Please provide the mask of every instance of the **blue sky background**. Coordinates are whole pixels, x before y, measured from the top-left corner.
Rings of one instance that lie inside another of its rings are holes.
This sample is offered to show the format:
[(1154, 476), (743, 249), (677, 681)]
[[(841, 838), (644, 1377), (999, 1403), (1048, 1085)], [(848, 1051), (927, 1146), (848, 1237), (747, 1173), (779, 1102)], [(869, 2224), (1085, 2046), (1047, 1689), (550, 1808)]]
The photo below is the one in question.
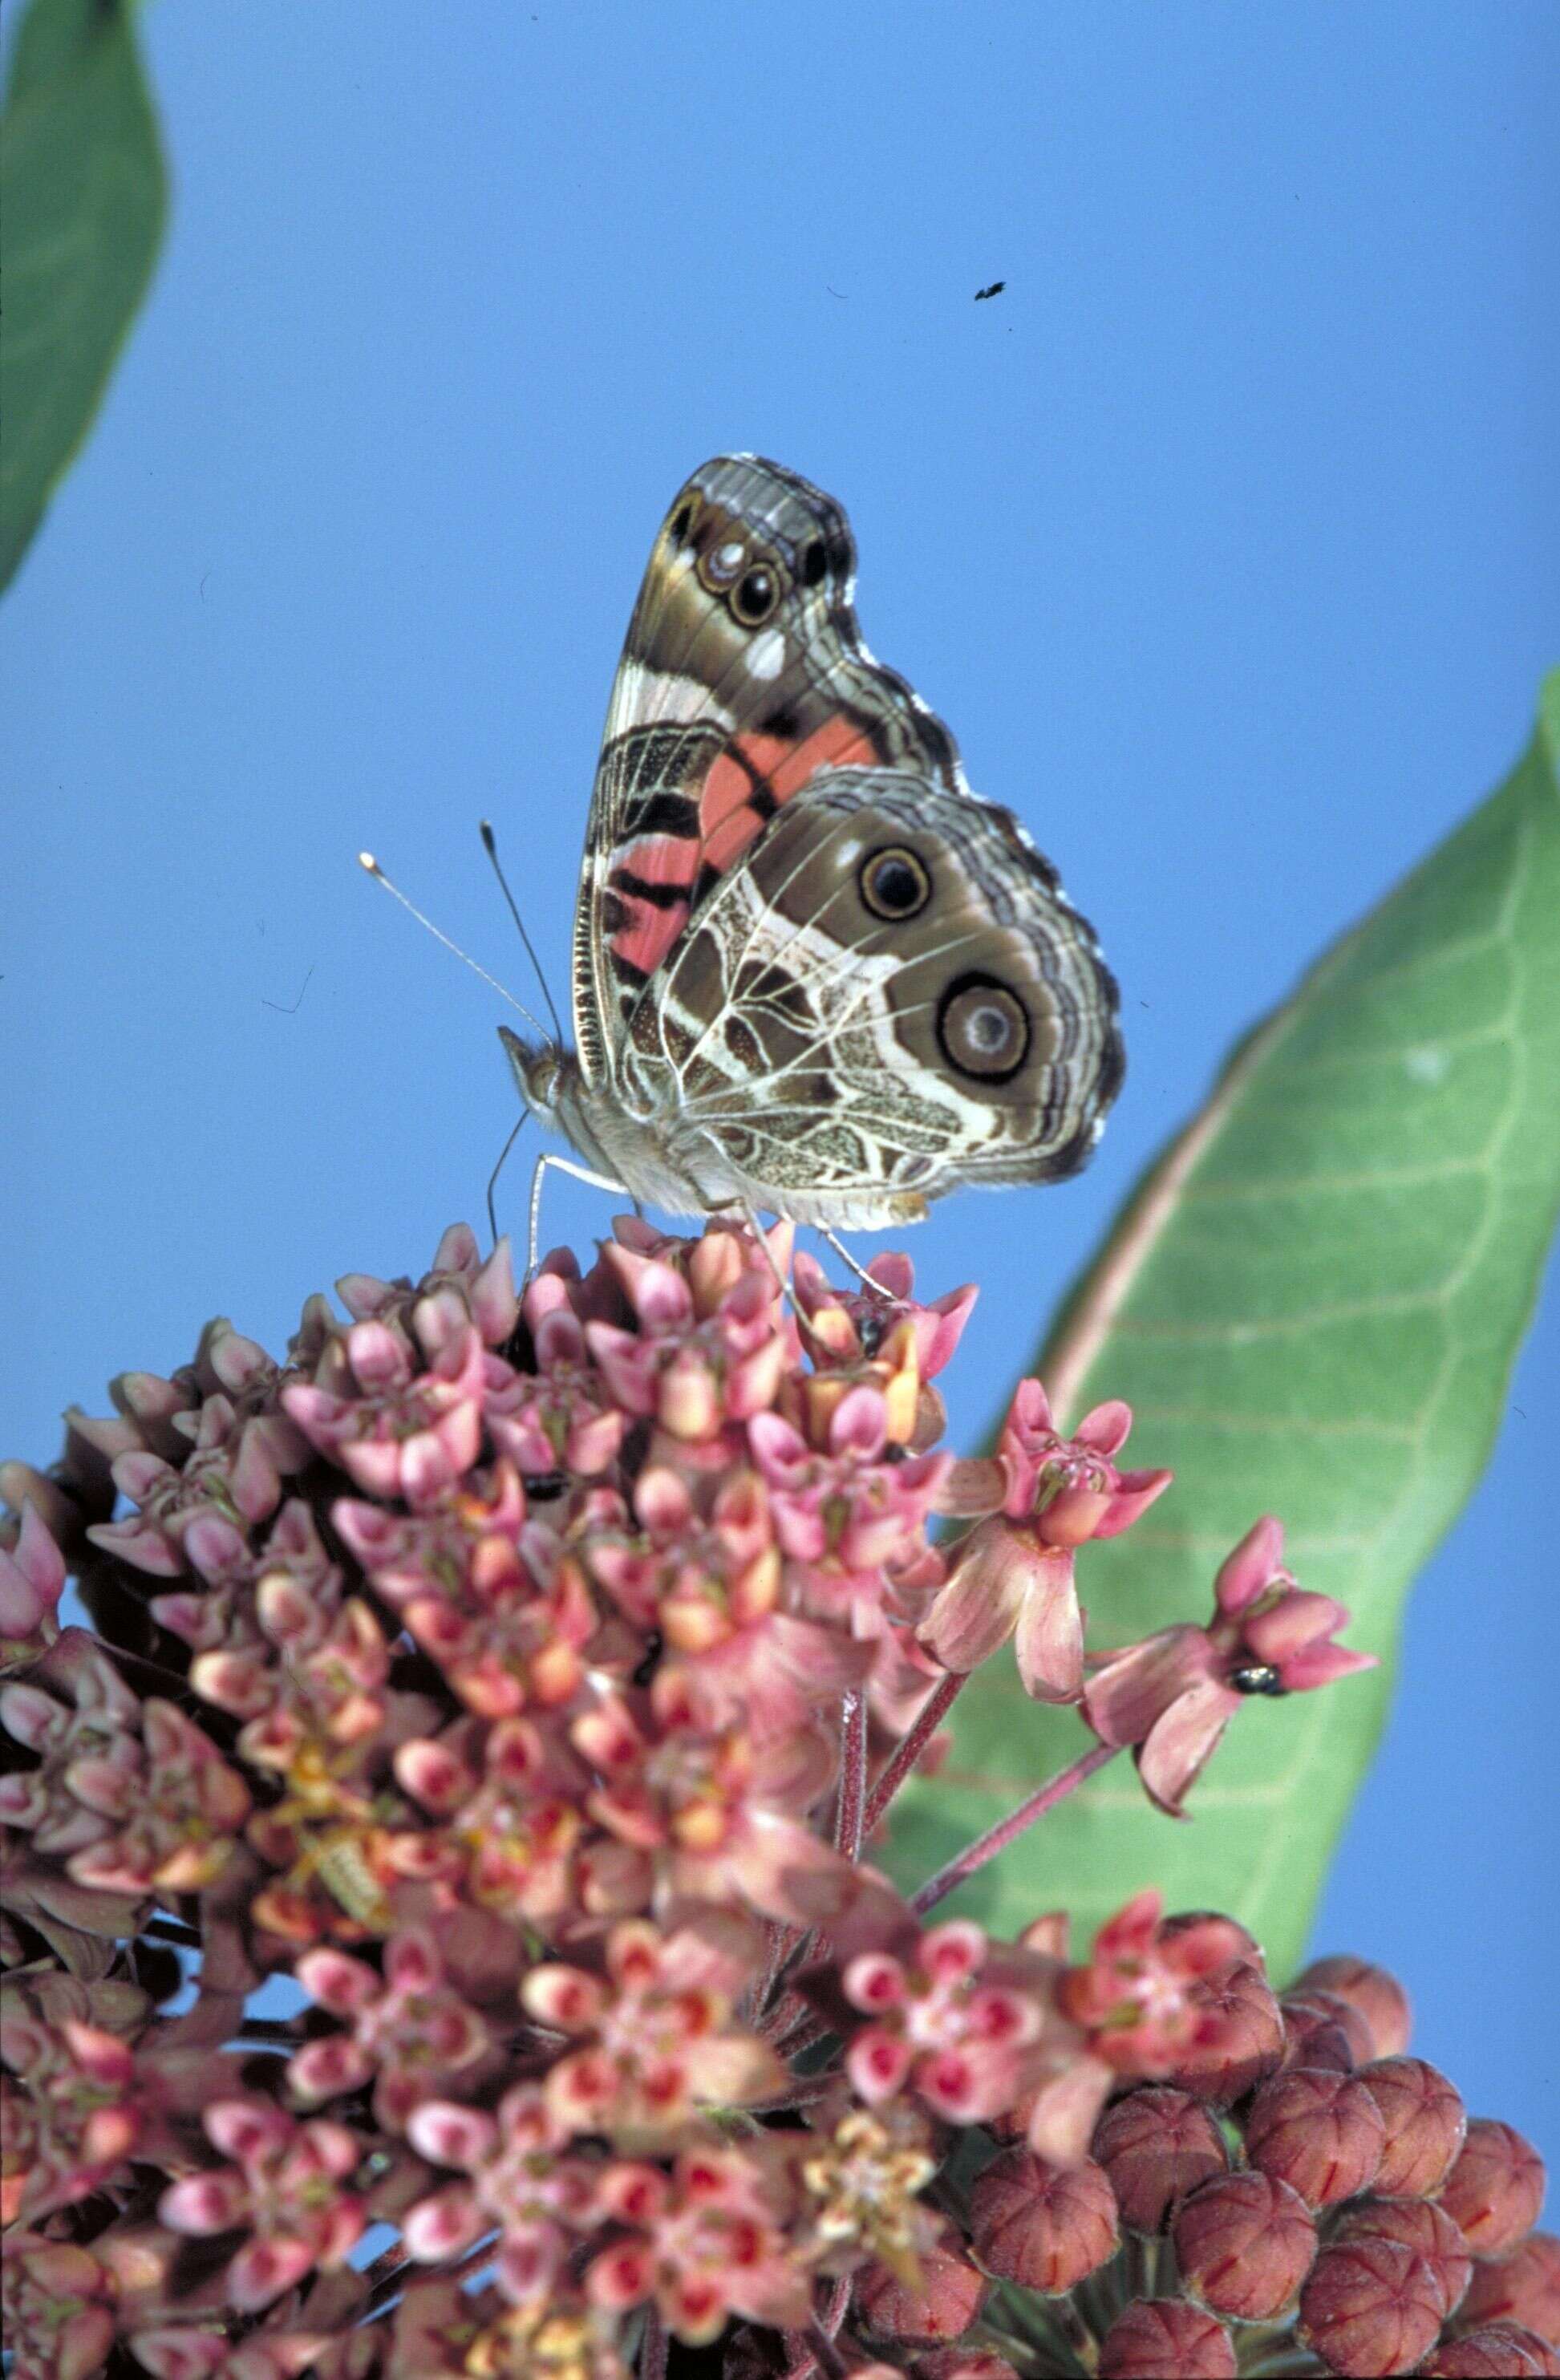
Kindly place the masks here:
[[(1068, 1188), (949, 1202), (910, 1242), (928, 1290), (980, 1274), (986, 1292), (951, 1383), (955, 1431), (973, 1437), (1144, 1159), (1198, 1099), (1233, 1036), (1505, 771), (1528, 736), (1539, 674), (1560, 656), (1559, 13), (1547, 5), (1297, 6), (703, 5), (294, 0), (290, 7), (150, 9), (143, 20), (175, 180), (171, 240), (103, 415), (4, 610), (8, 860), (0, 892), (7, 1138), (0, 1237), (9, 1273), (0, 1447), (47, 1459), (61, 1408), (123, 1367), (171, 1368), (216, 1310), (280, 1349), (304, 1293), (349, 1269), (418, 1269), (445, 1220), (471, 1218), (514, 1111), (491, 994), (399, 917), (352, 864), (367, 844), (448, 931), (533, 999), (475, 833), (489, 812), (560, 992), (578, 848), (608, 684), (652, 533), (685, 471), (729, 445), (772, 453), (840, 496), (858, 531), (865, 633), (954, 725), (974, 783), (1020, 810), (1100, 929), (1125, 988), (1130, 1081), (1094, 1169)], [(1550, 1501), (1560, 1415), (1560, 1283), (1553, 1270), (1491, 1474), (1414, 1604), (1397, 1715), (1329, 1890), (1317, 1941), (1381, 1957), (1411, 1984), (1424, 2054), (1560, 2155), (1553, 2003), (1556, 1566)], [(609, 1202), (563, 1186), (547, 1208), (550, 1241), (602, 1230)], [(503, 1195), (518, 1221), (529, 1169), (517, 1162)]]

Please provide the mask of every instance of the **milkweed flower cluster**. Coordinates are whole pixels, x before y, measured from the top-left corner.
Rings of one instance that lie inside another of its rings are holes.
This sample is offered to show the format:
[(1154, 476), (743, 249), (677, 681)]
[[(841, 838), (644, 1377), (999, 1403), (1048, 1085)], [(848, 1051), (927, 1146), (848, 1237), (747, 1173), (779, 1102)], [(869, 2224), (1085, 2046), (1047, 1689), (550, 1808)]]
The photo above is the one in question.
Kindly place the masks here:
[[(1169, 1487), (1167, 1471), (1120, 1469), (1129, 1409), (1102, 1404), (1064, 1435), (1038, 1380), (1022, 1383), (992, 1458), (950, 1458), (936, 1378), (955, 1352), (973, 1291), (920, 1304), (901, 1257), (847, 1294), (788, 1241), (718, 1222), (685, 1241), (624, 1220), (588, 1273), (558, 1255), (523, 1290), (458, 1227), (418, 1283), (354, 1275), (308, 1305), (283, 1363), (220, 1321), (173, 1378), (123, 1375), (107, 1420), (73, 1413), (58, 1463), (0, 1473), (17, 1516), (0, 1542), (5, 2309), (16, 2379), (362, 2380), (660, 2380), (716, 2350), (734, 2380), (910, 2372), (918, 2380), (1297, 2371), (1560, 2371), (1560, 2245), (1534, 2232), (1541, 2169), (1507, 2126), (1468, 2121), (1453, 2086), (1409, 2054), (1402, 1995), (1358, 1961), (1325, 1962), (1280, 1999), (1244, 1929), (1139, 1892), (1085, 1945), (1045, 1911), (1011, 1943), (932, 1912), (944, 1894), (1117, 1751), (1130, 1747), (1151, 1800), (1176, 1812), (1231, 1718), (1251, 1696), (1324, 1686), (1363, 1661), (1336, 1643), (1348, 1613), (1290, 1576), (1276, 1522), (1261, 1521), (1217, 1574), (1213, 1619), (1098, 1654), (1086, 1647), (1074, 1569)], [(875, 1864), (879, 1825), (970, 1671), (1011, 1639), (1028, 1694), (1078, 1709), (1094, 1752), (907, 1899)], [(91, 1625), (60, 1624), (67, 1574)]]

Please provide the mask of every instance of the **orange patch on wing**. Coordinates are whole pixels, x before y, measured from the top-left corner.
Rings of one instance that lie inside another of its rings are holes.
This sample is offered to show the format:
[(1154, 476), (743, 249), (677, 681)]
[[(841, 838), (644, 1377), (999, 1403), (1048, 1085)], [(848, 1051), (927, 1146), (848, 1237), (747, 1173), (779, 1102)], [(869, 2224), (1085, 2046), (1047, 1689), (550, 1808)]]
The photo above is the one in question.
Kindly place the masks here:
[(731, 810), (713, 832), (705, 838), (701, 853), (703, 863), (719, 874), (726, 872), (757, 837), (764, 821), (751, 807), (745, 804)]
[(710, 769), (699, 802), (702, 863), (720, 874), (730, 868), (754, 842), (766, 820), (754, 806), (755, 792), (765, 791), (778, 807), (794, 795), (822, 768), (871, 763), (876, 757), (869, 735), (843, 714), (836, 714), (799, 742), (756, 733), (737, 739), (732, 751), (720, 754)]
[(617, 897), (627, 918), (611, 936), (610, 947), (617, 957), (647, 975), (653, 973), (685, 927), (690, 906), (685, 901), (663, 910), (631, 895), (620, 893)]
[(836, 714), (793, 747), (779, 766), (771, 765), (768, 771), (771, 790), (779, 802), (789, 798), (820, 768), (868, 764), (876, 758), (869, 735), (843, 714)]
[(699, 827), (707, 842), (730, 817), (751, 800), (755, 777), (762, 779), (795, 747), (782, 738), (756, 735), (736, 739), (735, 750), (743, 759), (723, 752), (711, 766), (699, 802)]

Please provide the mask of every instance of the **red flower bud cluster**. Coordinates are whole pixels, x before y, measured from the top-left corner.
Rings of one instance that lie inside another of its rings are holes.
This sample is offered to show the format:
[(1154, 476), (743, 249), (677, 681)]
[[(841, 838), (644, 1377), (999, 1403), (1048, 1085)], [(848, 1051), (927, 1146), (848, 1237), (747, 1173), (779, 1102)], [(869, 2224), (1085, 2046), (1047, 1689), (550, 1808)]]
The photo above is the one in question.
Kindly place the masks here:
[[(714, 2346), (747, 2379), (908, 2370), (921, 2380), (1232, 2370), (1241, 2339), (1339, 2371), (1487, 2369), (1494, 2352), (1544, 2361), (1559, 2288), (1554, 2246), (1536, 2234), (1537, 2160), (1504, 2125), (1468, 2125), (1451, 2085), (1408, 2056), (1401, 1996), (1359, 1962), (1332, 1962), (1281, 2004), (1242, 1928), (1138, 1895), (1075, 1957), (1057, 1913), (1007, 1943), (926, 1912), (1000, 1845), (984, 1838), (907, 1903), (862, 1851), (973, 1665), (1011, 1635), (1028, 1691), (1080, 1708), (1097, 1747), (998, 1831), (1004, 1840), (1129, 1744), (1153, 1799), (1174, 1808), (1247, 1694), (1319, 1686), (1360, 1661), (1332, 1641), (1346, 1614), (1296, 1585), (1264, 1522), (1219, 1572), (1215, 1620), (1103, 1656), (1085, 1651), (1073, 1567), (1089, 1542), (1130, 1527), (1169, 1477), (1117, 1467), (1131, 1415), (1107, 1403), (1063, 1437), (1037, 1381), (1022, 1385), (994, 1460), (953, 1463), (932, 1377), (953, 1354), (973, 1292), (919, 1305), (902, 1257), (846, 1295), (788, 1244), (720, 1223), (684, 1242), (625, 1222), (588, 1274), (554, 1257), (524, 1292), (458, 1228), (421, 1281), (343, 1281), (345, 1319), (314, 1298), (282, 1365), (221, 1322), (172, 1379), (125, 1375), (107, 1421), (75, 1415), (57, 1467), (0, 1473), (18, 1517), (0, 1542), (0, 1952), (6, 2338), (17, 2380), (441, 2379), (659, 2379)], [(927, 1536), (938, 1512), (973, 1524), (950, 1546)], [(59, 1624), (67, 1572), (91, 1626)]]

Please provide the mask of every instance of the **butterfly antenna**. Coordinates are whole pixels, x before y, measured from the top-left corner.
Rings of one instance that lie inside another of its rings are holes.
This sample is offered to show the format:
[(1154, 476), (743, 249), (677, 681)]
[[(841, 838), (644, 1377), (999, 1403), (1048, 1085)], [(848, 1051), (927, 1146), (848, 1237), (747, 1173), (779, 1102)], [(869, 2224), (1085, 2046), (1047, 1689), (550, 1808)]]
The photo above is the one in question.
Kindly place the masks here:
[(358, 864), (421, 925), (448, 950), (465, 964), (522, 1015), (537, 1033), (545, 1037), (546, 1029), (538, 1019), (509, 992), (507, 989), (438, 928), (393, 883), (372, 854), (364, 851), (357, 855)]
[(503, 1148), (489, 1179), (486, 1196), (486, 1202), (491, 1235), (495, 1247), (500, 1237), (496, 1215), (495, 1194), (497, 1183), (521, 1129), (528, 1118), (529, 1111), (523, 1108), (504, 1144)]
[(552, 1019), (555, 1038), (562, 1045), (566, 1038), (552, 994), (498, 856), (494, 832), (490, 822), (484, 819), (478, 823), (481, 839), (525, 948), (531, 960)]

